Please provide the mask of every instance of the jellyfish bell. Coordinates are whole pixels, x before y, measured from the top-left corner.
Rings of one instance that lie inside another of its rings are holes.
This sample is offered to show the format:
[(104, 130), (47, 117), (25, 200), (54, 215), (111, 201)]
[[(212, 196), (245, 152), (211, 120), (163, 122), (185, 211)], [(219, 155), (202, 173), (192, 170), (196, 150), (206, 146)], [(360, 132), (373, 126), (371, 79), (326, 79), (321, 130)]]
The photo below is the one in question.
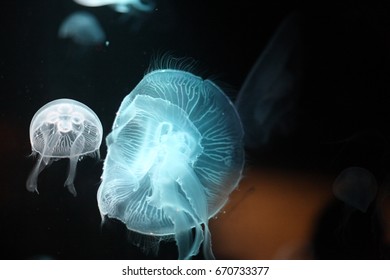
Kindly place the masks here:
[(368, 211), (370, 206), (374, 203), (377, 195), (378, 187), (375, 177), (370, 171), (365, 168), (354, 166), (342, 170), (335, 180), (332, 187), (333, 193), (337, 200), (342, 202), (343, 204), (341, 208), (340, 223), (339, 231), (342, 235), (350, 225), (353, 220), (352, 218), (355, 217), (354, 221), (359, 217), (363, 220), (367, 218), (371, 219), (375, 218), (375, 211)]
[(366, 212), (371, 203), (373, 202), (376, 196), (378, 187), (376, 180), (373, 174), (368, 170), (364, 168), (355, 166), (353, 167), (349, 167), (343, 170), (338, 176), (335, 180), (333, 184), (333, 192), (336, 197), (337, 198), (353, 208), (361, 211), (362, 212)]
[(211, 248), (211, 237), (207, 220), (217, 214), (228, 200), (228, 196), (237, 186), (241, 177), (244, 163), (243, 130), (239, 117), (231, 101), (217, 85), (208, 79), (205, 80), (189, 72), (175, 69), (159, 69), (146, 74), (137, 86), (123, 99), (114, 121), (112, 130), (106, 140), (108, 148), (103, 170), (102, 181), (97, 194), (98, 204), (102, 217), (114, 218), (123, 222), (129, 230), (137, 233), (162, 239), (167, 238), (174, 238), (178, 248), (179, 259), (188, 259), (197, 254), (203, 242), (203, 257), (210, 259), (214, 258)]
[(295, 112), (296, 103), (301, 88), (303, 72), (303, 49), (301, 29), (301, 16), (298, 12), (294, 12), (284, 19), (250, 71), (243, 85), (240, 90), (235, 103), (243, 124), (245, 132), (245, 146), (251, 149), (258, 150), (267, 145), (272, 137), (278, 135), (285, 135), (289, 133), (294, 126)]
[(75, 43), (81, 46), (94, 46), (103, 44), (106, 40), (106, 36), (104, 31), (99, 22), (95, 16), (88, 12), (83, 11), (79, 11), (73, 13), (66, 18), (60, 26), (58, 33), (58, 37), (64, 39), (71, 39)]
[(89, 7), (110, 6), (117, 12), (122, 13), (130, 13), (133, 8), (139, 11), (146, 12), (151, 12), (154, 8), (154, 2), (150, 1), (146, 2), (142, 0), (75, 0), (73, 1), (81, 5)]
[(65, 185), (72, 194), (76, 197), (76, 191), (74, 185), (74, 180), (76, 172), (76, 168), (78, 160), (85, 156), (90, 156), (99, 157), (99, 150), (101, 143), (103, 130), (99, 119), (95, 113), (85, 105), (77, 101), (70, 99), (58, 99), (48, 103), (38, 110), (33, 117), (30, 126), (30, 140), (32, 148), (32, 152), (38, 156), (37, 162), (29, 176), (26, 184), (27, 190), (34, 192), (38, 192), (37, 183), (39, 173), (54, 161), (64, 158), (69, 158), (70, 161), (68, 174)]

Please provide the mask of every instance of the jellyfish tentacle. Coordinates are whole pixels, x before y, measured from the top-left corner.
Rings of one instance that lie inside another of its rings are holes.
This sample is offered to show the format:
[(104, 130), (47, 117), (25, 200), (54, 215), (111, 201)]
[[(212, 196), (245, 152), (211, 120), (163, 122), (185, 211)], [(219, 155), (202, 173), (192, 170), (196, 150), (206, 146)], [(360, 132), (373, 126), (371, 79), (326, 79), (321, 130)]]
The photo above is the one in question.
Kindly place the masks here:
[[(147, 202), (153, 207), (162, 209), (165, 215), (173, 224), (174, 237), (178, 248), (179, 259), (189, 259), (198, 253), (203, 240), (203, 236), (198, 217), (185, 193), (183, 192), (182, 187), (179, 183), (174, 173), (169, 171), (169, 166), (173, 161), (165, 159), (154, 168), (152, 179), (152, 190), (151, 195), (147, 197)], [(183, 168), (179, 166), (183, 164), (180, 160), (176, 159), (177, 164), (172, 168), (178, 172)], [(192, 234), (192, 229), (195, 225), (195, 235)]]
[[(181, 189), (184, 192), (193, 212), (197, 218), (195, 221), (196, 223), (195, 234), (195, 238), (201, 237), (201, 240), (195, 240), (199, 242), (194, 242), (194, 244), (198, 244), (198, 250), (203, 242), (203, 253), (205, 259), (215, 259), (211, 247), (211, 236), (208, 225), (208, 211), (207, 200), (204, 188), (196, 175), (187, 163), (182, 165), (182, 171), (178, 168), (172, 169), (175, 173), (180, 172), (179, 180)], [(201, 224), (205, 225), (204, 226), (204, 230), (202, 230)], [(179, 173), (177, 173), (176, 176), (179, 176)]]
[(174, 225), (175, 237), (176, 242), (178, 249), (178, 259), (187, 259), (191, 258), (191, 252), (194, 246), (193, 242), (192, 231), (187, 229), (189, 225), (191, 229), (191, 223), (188, 219), (184, 212), (181, 211), (184, 209), (174, 209), (171, 207), (165, 207), (164, 210), (165, 214), (170, 218)]
[(47, 166), (51, 164), (52, 160), (48, 157), (45, 156), (48, 148), (52, 146), (52, 144), (56, 144), (60, 138), (60, 134), (59, 133), (55, 133), (54, 132), (53, 137), (50, 138), (46, 135), (50, 132), (46, 130), (42, 130), (42, 133), (45, 135), (44, 138), (47, 143), (44, 148), (41, 155), (40, 153), (38, 156), (39, 158), (28, 178), (27, 180), (26, 187), (28, 191), (32, 192), (36, 191), (39, 195), (38, 188), (38, 176)]
[[(162, 197), (154, 198), (160, 201), (168, 201), (173, 200), (169, 204), (176, 205), (176, 211), (169, 207), (166, 213), (173, 221), (176, 234), (175, 237), (179, 252), (179, 259), (188, 259), (197, 254), (203, 242), (203, 251), (205, 259), (215, 259), (211, 249), (211, 240), (208, 225), (208, 221), (207, 200), (204, 188), (194, 172), (190, 167), (188, 163), (188, 158), (184, 155), (178, 152), (172, 152), (160, 167), (159, 174), (156, 181), (161, 184), (161, 176), (168, 177), (171, 182), (179, 187), (177, 191), (157, 191)], [(192, 235), (192, 228), (196, 229), (193, 237)], [(172, 162), (178, 162), (173, 167)], [(202, 223), (204, 226), (204, 230), (202, 230)], [(168, 189), (175, 189), (173, 186)], [(181, 205), (179, 210), (177, 205)]]
[(70, 157), (69, 160), (69, 169), (67, 178), (64, 184), (64, 186), (68, 188), (69, 192), (74, 196), (77, 196), (77, 193), (74, 186), (74, 180), (76, 172), (76, 168), (79, 157), (80, 156), (76, 156), (74, 157)]
[[(160, 191), (161, 198), (153, 203), (159, 203), (160, 205), (163, 200), (163, 204), (162, 208), (166, 216), (170, 219), (173, 224), (174, 230), (174, 236), (178, 250), (178, 259), (189, 259), (193, 256), (198, 254), (201, 245), (203, 240), (203, 235), (201, 225), (198, 219), (193, 211), (189, 211), (190, 207), (188, 199), (179, 193), (179, 189), (175, 181), (171, 181), (166, 191)], [(195, 234), (193, 234), (192, 229), (195, 224)]]
[[(193, 211), (188, 211), (189, 207), (183, 207), (177, 208), (171, 207), (164, 207), (164, 212), (171, 220), (174, 225), (175, 238), (179, 254), (178, 259), (191, 259), (191, 257), (197, 255), (201, 246), (205, 239), (201, 224), (198, 218)], [(203, 255), (207, 259), (214, 259), (213, 253), (208, 253)], [(180, 204), (183, 206), (187, 205), (182, 202), (177, 202), (176, 205)], [(204, 246), (210, 245), (209, 243), (205, 243)], [(194, 227), (195, 232), (191, 231)], [(205, 248), (203, 252), (206, 252)]]
[(37, 187), (37, 182), (39, 173), (46, 167), (46, 163), (42, 160), (42, 156), (39, 155), (39, 158), (33, 169), (30, 174), (27, 180), (26, 187), (28, 191), (33, 192), (35, 191), (36, 192), (39, 194)]
[(212, 250), (211, 234), (209, 229), (208, 222), (204, 224), (203, 235), (204, 235), (203, 248), (203, 254), (205, 259), (209, 259), (211, 260), (215, 259), (215, 257)]
[(192, 228), (192, 224), (194, 224), (194, 217), (190, 216), (190, 219), (186, 219), (185, 214), (184, 216), (182, 211), (182, 214), (175, 216), (175, 237), (178, 249), (179, 255), (178, 259), (191, 259), (191, 257), (197, 255), (203, 240), (203, 236), (201, 224), (195, 223), (195, 232), (193, 235)]
[(69, 157), (69, 169), (67, 178), (64, 184), (64, 186), (68, 188), (69, 192), (74, 196), (78, 196), (76, 190), (74, 186), (74, 180), (76, 173), (77, 161), (78, 163), (79, 158), (78, 154), (82, 151), (83, 147), (84, 147), (85, 139), (82, 135), (79, 135), (76, 139), (72, 145), (70, 155), (76, 155), (74, 156)]

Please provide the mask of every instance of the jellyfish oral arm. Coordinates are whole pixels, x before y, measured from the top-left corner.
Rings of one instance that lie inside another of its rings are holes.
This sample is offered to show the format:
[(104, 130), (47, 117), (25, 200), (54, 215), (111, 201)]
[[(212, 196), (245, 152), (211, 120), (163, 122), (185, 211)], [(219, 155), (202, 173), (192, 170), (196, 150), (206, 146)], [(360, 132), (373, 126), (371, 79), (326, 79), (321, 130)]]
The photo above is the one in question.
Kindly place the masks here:
[[(70, 193), (74, 195), (76, 197), (77, 193), (74, 186), (74, 180), (76, 173), (76, 168), (79, 157), (80, 156), (73, 156), (69, 158), (69, 169), (68, 176), (64, 184), (68, 189)], [(83, 148), (85, 143), (85, 138), (81, 135), (76, 138), (71, 148), (71, 155), (78, 155)]]
[(69, 160), (69, 170), (67, 178), (64, 184), (64, 186), (68, 188), (69, 192), (74, 196), (77, 196), (77, 193), (74, 186), (74, 180), (76, 172), (76, 168), (79, 157), (77, 156), (73, 157), (70, 157)]
[(48, 157), (44, 157), (47, 151), (50, 146), (57, 143), (60, 138), (60, 134), (58, 133), (54, 133), (52, 138), (47, 137), (53, 131), (49, 130), (41, 130), (42, 134), (45, 135), (44, 138), (47, 143), (47, 144), (43, 150), (42, 154), (39, 154), (38, 157), (39, 157), (37, 162), (29, 176), (27, 180), (26, 187), (28, 191), (35, 192), (39, 193), (37, 187), (38, 176), (43, 170), (46, 166), (50, 165), (50, 164), (53, 160)]
[[(151, 204), (158, 208), (161, 207), (164, 211), (165, 215), (171, 220), (174, 225), (175, 237), (179, 253), (179, 259), (188, 259), (197, 254), (203, 242), (203, 251), (205, 259), (215, 259), (211, 249), (211, 235), (208, 226), (208, 208), (206, 195), (203, 187), (195, 174), (188, 164), (188, 158), (178, 151), (175, 153), (171, 152), (169, 157), (164, 160), (153, 173), (153, 189), (152, 196), (148, 199)], [(164, 187), (159, 189), (159, 187), (163, 181)], [(193, 237), (192, 228), (196, 229)], [(202, 223), (204, 226), (204, 231), (202, 228)]]
[[(191, 205), (190, 209), (194, 212), (194, 217), (197, 217), (196, 221), (195, 230), (195, 240), (192, 247), (197, 249), (198, 251), (203, 241), (203, 254), (205, 259), (215, 259), (214, 255), (212, 251), (211, 240), (211, 236), (208, 225), (208, 208), (206, 195), (204, 191), (204, 188), (194, 172), (188, 164), (184, 164), (181, 171), (179, 167), (171, 170), (177, 174), (173, 174), (176, 178), (177, 183), (180, 185), (183, 192)], [(202, 230), (202, 223), (204, 226), (204, 230)], [(193, 252), (191, 253), (196, 253), (192, 248)], [(177, 172), (181, 173), (179, 174)]]
[(39, 158), (33, 169), (30, 174), (27, 180), (26, 187), (28, 191), (33, 192), (35, 191), (36, 192), (39, 194), (37, 187), (38, 176), (45, 168), (50, 162), (50, 160), (39, 155)]

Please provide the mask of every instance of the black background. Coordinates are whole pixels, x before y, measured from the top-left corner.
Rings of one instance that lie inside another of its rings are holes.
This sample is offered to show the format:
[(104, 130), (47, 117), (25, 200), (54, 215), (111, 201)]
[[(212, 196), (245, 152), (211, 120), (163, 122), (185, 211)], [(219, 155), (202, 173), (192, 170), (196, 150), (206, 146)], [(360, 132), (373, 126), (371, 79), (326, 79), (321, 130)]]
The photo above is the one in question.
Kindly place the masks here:
[[(336, 176), (343, 168), (353, 165), (363, 166), (371, 170), (380, 182), (385, 182), (390, 170), (390, 109), (390, 4), (385, 1), (340, 1), (336, 4), (318, 0), (314, 5), (301, 1), (224, 1), (157, 0), (157, 10), (153, 13), (127, 18), (107, 7), (91, 8), (82, 7), (69, 0), (43, 0), (39, 1), (6, 1), (1, 9), (0, 84), (1, 177), (0, 192), (0, 259), (52, 258), (57, 259), (118, 259), (147, 257), (126, 241), (126, 231), (121, 224), (113, 222), (102, 228), (96, 197), (103, 162), (88, 158), (78, 163), (75, 185), (79, 195), (75, 198), (62, 187), (66, 177), (67, 160), (58, 161), (42, 172), (39, 178), (39, 195), (25, 190), (25, 182), (35, 160), (30, 157), (29, 128), (31, 118), (40, 107), (52, 100), (65, 97), (75, 99), (92, 108), (101, 120), (106, 136), (110, 129), (120, 102), (143, 77), (154, 54), (170, 52), (180, 57), (191, 57), (198, 61), (200, 71), (228, 85), (230, 96), (234, 99), (251, 68), (279, 24), (291, 11), (300, 10), (304, 16), (305, 71), (304, 86), (296, 107), (297, 127), (290, 135), (273, 139), (273, 143), (260, 151), (247, 151), (248, 164), (270, 165), (303, 170), (314, 170)], [(91, 11), (98, 18), (106, 33), (109, 45), (83, 49), (66, 40), (60, 40), (57, 35), (59, 25), (66, 16), (77, 10)], [(102, 144), (101, 155), (104, 160), (106, 146)], [(160, 257), (175, 258), (174, 253)]]

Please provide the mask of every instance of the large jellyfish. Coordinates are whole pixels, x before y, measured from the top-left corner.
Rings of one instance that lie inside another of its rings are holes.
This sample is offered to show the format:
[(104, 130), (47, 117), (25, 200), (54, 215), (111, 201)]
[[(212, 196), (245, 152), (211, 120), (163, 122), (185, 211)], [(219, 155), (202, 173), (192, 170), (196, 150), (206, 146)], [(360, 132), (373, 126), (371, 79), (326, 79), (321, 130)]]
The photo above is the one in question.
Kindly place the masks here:
[(252, 149), (257, 149), (267, 144), (271, 136), (276, 133), (285, 134), (289, 132), (293, 126), (295, 103), (300, 90), (303, 72), (301, 28), (301, 17), (298, 12), (294, 12), (284, 20), (249, 73), (239, 93), (235, 104), (241, 118), (244, 127), (245, 135), (245, 142), (246, 146)]
[(29, 191), (38, 193), (37, 186), (38, 175), (43, 169), (54, 161), (64, 158), (70, 159), (68, 176), (64, 184), (73, 195), (76, 196), (76, 191), (74, 185), (74, 181), (77, 163), (79, 159), (86, 155), (99, 157), (99, 150), (101, 143), (103, 130), (99, 119), (93, 111), (85, 105), (77, 101), (70, 99), (58, 99), (48, 103), (38, 110), (31, 121), (30, 128), (30, 138), (33, 154), (37, 154), (38, 159), (36, 164), (28, 178), (26, 186)]
[(188, 259), (197, 254), (203, 242), (203, 256), (207, 259), (214, 259), (211, 247), (211, 237), (207, 220), (217, 214), (227, 201), (229, 195), (238, 185), (244, 164), (243, 131), (239, 117), (232, 103), (220, 88), (210, 80), (204, 80), (188, 72), (174, 69), (153, 70), (147, 74), (129, 95), (124, 98), (118, 112), (111, 132), (106, 139), (108, 150), (104, 165), (102, 180), (97, 196), (99, 208), (103, 219), (107, 216), (122, 221), (130, 231), (145, 235), (163, 239), (173, 237), (176, 241), (179, 259)]
[(72, 39), (74, 43), (84, 46), (92, 46), (102, 44), (106, 39), (106, 35), (98, 21), (95, 16), (87, 12), (81, 11), (83, 12), (75, 12), (68, 16), (62, 23), (59, 29), (58, 34), (59, 38), (67, 38)]
[(75, 0), (73, 1), (81, 5), (91, 7), (105, 6), (107, 5), (111, 6), (114, 10), (120, 13), (129, 13), (131, 10), (133, 8), (140, 11), (145, 12), (151, 12), (154, 8), (154, 2), (152, 1), (146, 2), (142, 0)]

